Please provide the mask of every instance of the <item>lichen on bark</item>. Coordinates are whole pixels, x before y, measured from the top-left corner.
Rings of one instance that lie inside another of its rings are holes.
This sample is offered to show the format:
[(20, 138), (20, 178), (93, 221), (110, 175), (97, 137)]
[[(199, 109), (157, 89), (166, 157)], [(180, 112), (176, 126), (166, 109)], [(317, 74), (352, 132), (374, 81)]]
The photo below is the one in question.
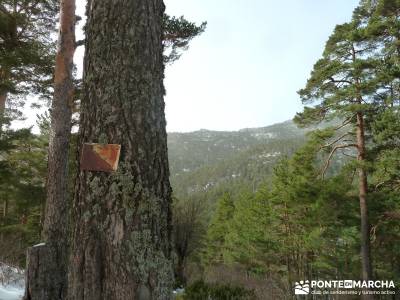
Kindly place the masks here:
[(88, 18), (85, 51), (82, 106), (79, 136), (79, 145), (89, 142), (121, 144), (120, 162), (116, 172), (111, 173), (78, 171), (72, 217), (73, 229), (69, 276), (69, 300), (95, 299), (144, 299), (159, 300), (170, 299), (173, 282), (173, 275), (171, 259), (171, 192), (169, 177), (164, 109), (164, 71), (162, 47), (162, 19), (164, 8), (162, 0), (101, 1), (91, 0), (88, 6)]

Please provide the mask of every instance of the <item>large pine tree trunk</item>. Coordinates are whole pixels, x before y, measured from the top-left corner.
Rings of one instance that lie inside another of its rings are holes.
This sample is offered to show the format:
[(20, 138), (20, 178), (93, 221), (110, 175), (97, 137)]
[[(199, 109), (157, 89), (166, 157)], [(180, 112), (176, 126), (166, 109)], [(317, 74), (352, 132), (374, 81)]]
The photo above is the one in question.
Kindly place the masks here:
[(171, 193), (167, 155), (167, 140), (163, 98), (164, 92), (163, 82), (164, 74), (162, 40), (162, 21), (164, 6), (162, 0), (148, 0), (112, 1), (90, 0), (88, 6), (88, 15), (84, 70), (84, 83), (79, 138), (80, 152), (84, 142), (93, 142), (121, 144), (121, 154), (118, 170), (114, 173), (79, 171), (73, 205), (73, 232), (69, 278), (69, 299), (79, 300), (88, 299), (120, 300), (131, 299), (170, 299), (173, 279), (173, 272), (170, 258), (171, 252)]
[[(361, 253), (362, 275), (362, 279), (367, 281), (373, 279), (372, 270), (370, 243), (370, 228), (368, 214), (367, 194), (368, 190), (367, 179), (367, 173), (365, 169), (366, 154), (365, 139), (365, 131), (364, 116), (362, 111), (358, 111), (356, 114), (356, 139), (358, 155), (357, 154), (357, 159), (360, 164), (358, 168), (359, 186), (360, 217), (361, 221)], [(360, 80), (357, 76), (355, 79), (355, 85), (357, 96), (355, 100), (360, 107), (363, 103)], [(356, 62), (356, 53), (354, 45), (352, 47), (352, 60), (355, 65)], [(374, 295), (362, 295), (362, 299), (374, 299)]]
[(71, 108), (73, 101), (74, 88), (72, 75), (73, 63), (73, 57), (75, 49), (75, 0), (62, 0), (60, 4), (60, 29), (55, 68), (55, 83), (51, 114), (51, 122), (48, 157), (48, 164), (47, 193), (42, 238), (45, 244), (28, 249), (26, 290), (25, 299), (40, 300), (46, 300), (65, 299), (67, 290), (68, 233), (68, 198), (67, 187), (68, 177), (67, 173), (69, 141), (71, 129)]
[[(370, 248), (370, 231), (368, 217), (367, 194), (367, 175), (365, 170), (365, 166), (361, 165), (359, 168), (359, 195), (360, 207), (361, 229), (361, 250), (362, 270), (362, 274), (363, 280), (372, 280), (372, 270)], [(356, 134), (357, 138), (358, 158), (359, 161), (362, 165), (365, 161), (365, 132), (363, 115), (360, 111), (357, 114), (357, 123)], [(372, 299), (372, 297), (366, 296), (365, 299)]]

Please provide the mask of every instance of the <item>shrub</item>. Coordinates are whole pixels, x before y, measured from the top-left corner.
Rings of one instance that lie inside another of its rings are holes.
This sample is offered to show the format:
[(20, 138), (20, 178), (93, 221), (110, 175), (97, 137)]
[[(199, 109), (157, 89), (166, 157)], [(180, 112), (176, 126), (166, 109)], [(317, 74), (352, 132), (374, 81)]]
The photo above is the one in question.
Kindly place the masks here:
[(255, 298), (253, 291), (245, 289), (245, 288), (238, 286), (219, 284), (210, 284), (200, 280), (195, 282), (186, 288), (185, 293), (183, 297), (184, 300), (249, 300)]

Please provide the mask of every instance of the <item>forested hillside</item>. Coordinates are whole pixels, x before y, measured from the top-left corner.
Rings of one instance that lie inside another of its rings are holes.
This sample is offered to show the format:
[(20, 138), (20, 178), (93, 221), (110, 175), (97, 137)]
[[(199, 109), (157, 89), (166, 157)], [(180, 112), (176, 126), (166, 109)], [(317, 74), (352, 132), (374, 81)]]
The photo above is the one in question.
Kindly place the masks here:
[(174, 192), (177, 197), (191, 195), (197, 193), (203, 193), (222, 186), (230, 186), (240, 184), (248, 185), (255, 189), (263, 181), (272, 174), (272, 166), (282, 157), (291, 155), (300, 144), (305, 141), (306, 130), (298, 128), (292, 121), (282, 123), (260, 128), (243, 129), (235, 132), (224, 132), (204, 130), (188, 133), (168, 133), (168, 140), (171, 180), (174, 188)]

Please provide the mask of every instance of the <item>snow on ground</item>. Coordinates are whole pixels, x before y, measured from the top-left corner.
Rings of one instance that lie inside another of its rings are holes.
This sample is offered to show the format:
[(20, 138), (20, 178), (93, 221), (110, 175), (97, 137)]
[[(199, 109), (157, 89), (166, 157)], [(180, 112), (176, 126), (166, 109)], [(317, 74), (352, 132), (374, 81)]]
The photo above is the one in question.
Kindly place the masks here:
[(9, 286), (6, 286), (0, 285), (0, 300), (18, 300), (22, 299), (24, 292), (23, 288), (7, 285)]
[(0, 262), (0, 300), (20, 300), (24, 293), (24, 270), (14, 267), (12, 267)]

